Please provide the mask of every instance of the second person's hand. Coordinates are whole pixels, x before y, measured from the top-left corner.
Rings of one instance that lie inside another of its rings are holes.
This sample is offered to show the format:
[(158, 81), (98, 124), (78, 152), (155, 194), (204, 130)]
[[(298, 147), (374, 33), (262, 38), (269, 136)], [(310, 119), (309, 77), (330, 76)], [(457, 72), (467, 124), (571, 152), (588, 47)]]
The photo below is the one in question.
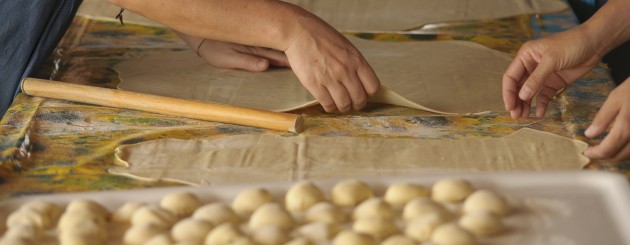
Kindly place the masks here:
[(529, 117), (532, 99), (536, 96), (536, 116), (541, 118), (545, 114), (549, 101), (555, 96), (557, 92), (595, 67), (601, 58), (594, 40), (583, 29), (578, 27), (569, 31), (557, 34), (553, 36), (525, 43), (519, 50), (517, 55), (503, 76), (503, 98), (506, 110), (510, 111), (511, 118)]

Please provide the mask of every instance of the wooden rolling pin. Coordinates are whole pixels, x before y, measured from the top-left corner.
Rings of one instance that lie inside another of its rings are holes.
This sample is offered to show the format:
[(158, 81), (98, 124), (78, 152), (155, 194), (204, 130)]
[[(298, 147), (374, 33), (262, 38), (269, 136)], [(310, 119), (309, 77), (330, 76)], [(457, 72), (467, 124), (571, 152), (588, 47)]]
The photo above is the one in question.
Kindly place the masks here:
[(24, 78), (21, 87), (23, 92), (29, 95), (84, 103), (118, 108), (122, 108), (157, 113), (167, 115), (242, 125), (299, 133), (303, 130), (303, 121), (300, 115), (251, 109), (211, 103), (173, 98), (104, 88), (66, 83), (33, 78)]

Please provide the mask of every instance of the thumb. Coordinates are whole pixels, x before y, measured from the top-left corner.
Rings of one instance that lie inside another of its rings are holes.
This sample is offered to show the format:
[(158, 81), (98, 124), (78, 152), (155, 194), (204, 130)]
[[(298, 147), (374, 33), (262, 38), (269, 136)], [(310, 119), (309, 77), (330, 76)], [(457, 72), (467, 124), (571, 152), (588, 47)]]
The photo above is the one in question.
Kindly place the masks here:
[(534, 96), (541, 89), (545, 82), (556, 69), (553, 61), (551, 57), (547, 56), (543, 56), (542, 60), (530, 75), (521, 88), (519, 94), (519, 98), (524, 101), (531, 100)]

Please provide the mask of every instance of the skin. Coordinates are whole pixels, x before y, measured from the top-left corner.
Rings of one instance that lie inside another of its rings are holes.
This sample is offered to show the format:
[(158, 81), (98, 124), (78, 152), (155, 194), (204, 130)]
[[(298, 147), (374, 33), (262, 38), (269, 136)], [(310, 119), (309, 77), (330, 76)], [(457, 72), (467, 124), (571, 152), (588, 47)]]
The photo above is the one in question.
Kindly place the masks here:
[(259, 72), (266, 71), (271, 66), (282, 67), (289, 67), (290, 65), (286, 56), (284, 53), (276, 50), (239, 44), (206, 39), (187, 35), (182, 33), (176, 32), (180, 37), (210, 65), (221, 68), (236, 69), (241, 69), (253, 72)]
[[(290, 66), (302, 84), (319, 102), (327, 112), (347, 112), (353, 109), (359, 110), (365, 107), (368, 97), (374, 95), (381, 85), (373, 70), (358, 50), (342, 35), (318, 17), (294, 5), (276, 0), (183, 0), (179, 1), (165, 0), (108, 0), (109, 2), (165, 25), (187, 36), (187, 42), (195, 42), (194, 38), (214, 40), (224, 43), (211, 42), (210, 45), (203, 43), (201, 53), (210, 53), (209, 49), (227, 47), (233, 51), (226, 51), (238, 56), (226, 61), (208, 60), (210, 56), (202, 55), (210, 64), (216, 64), (256, 71), (264, 70), (270, 65)], [(280, 57), (280, 53), (286, 54), (286, 60)], [(244, 66), (242, 62), (252, 62)], [(243, 61), (238, 58), (245, 58), (249, 61)]]
[[(510, 112), (512, 118), (529, 117), (532, 99), (536, 96), (536, 117), (544, 116), (549, 102), (559, 91), (579, 78), (595, 67), (604, 55), (630, 38), (630, 15), (626, 15), (630, 9), (630, 0), (609, 0), (593, 17), (583, 24), (571, 30), (549, 37), (525, 43), (518, 52), (514, 60), (508, 68), (503, 77), (503, 98), (506, 110)], [(599, 136), (614, 122), (608, 134), (600, 145), (589, 147), (584, 153), (588, 158), (618, 161), (630, 159), (630, 100), (626, 99), (630, 91), (630, 79), (612, 91), (590, 126), (585, 132), (586, 136), (592, 138)]]

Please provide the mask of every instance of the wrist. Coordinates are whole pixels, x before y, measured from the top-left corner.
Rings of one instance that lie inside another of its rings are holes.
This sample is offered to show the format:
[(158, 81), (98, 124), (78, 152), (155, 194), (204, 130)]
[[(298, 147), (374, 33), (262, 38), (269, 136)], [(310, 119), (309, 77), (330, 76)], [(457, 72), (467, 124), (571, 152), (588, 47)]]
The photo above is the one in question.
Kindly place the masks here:
[(630, 39), (630, 19), (627, 14), (630, 10), (630, 1), (624, 0), (608, 0), (610, 1), (606, 4), (586, 22), (580, 26), (597, 47), (598, 54), (604, 56), (613, 49)]

